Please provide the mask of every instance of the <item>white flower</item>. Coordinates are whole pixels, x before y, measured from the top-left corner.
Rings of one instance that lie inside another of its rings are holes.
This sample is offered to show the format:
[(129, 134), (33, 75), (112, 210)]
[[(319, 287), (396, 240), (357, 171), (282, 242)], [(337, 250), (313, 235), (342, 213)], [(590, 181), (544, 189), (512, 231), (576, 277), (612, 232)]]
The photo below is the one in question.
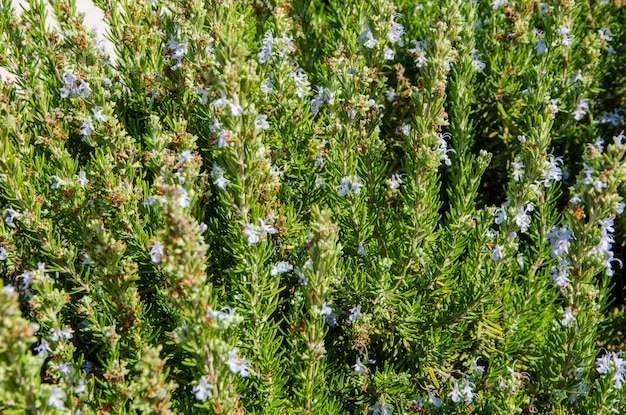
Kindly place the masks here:
[(6, 260), (7, 256), (7, 253), (5, 248), (4, 247), (0, 247), (0, 260), (2, 261)]
[(197, 384), (192, 390), (197, 400), (206, 400), (209, 396), (209, 390), (213, 390), (214, 386), (209, 383), (206, 376), (202, 376)]
[(64, 403), (63, 400), (65, 399), (66, 395), (64, 391), (55, 386), (53, 386), (50, 393), (48, 400), (48, 405), (53, 408), (60, 409), (64, 407)]
[(153, 263), (159, 263), (164, 252), (159, 241), (157, 239), (154, 243), (149, 255)]

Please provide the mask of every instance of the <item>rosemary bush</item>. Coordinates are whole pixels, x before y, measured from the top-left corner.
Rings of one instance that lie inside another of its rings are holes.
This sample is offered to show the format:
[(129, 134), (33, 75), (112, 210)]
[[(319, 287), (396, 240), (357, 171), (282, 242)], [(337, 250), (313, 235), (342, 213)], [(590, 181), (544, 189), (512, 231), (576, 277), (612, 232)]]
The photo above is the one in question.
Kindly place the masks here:
[(99, 0), (117, 53), (109, 57), (103, 47), (103, 35), (83, 26), (73, 0), (50, 0), (59, 28), (46, 24), (44, 2), (33, 0), (18, 18), (9, 0), (0, 0), (0, 65), (15, 78), (0, 83), (0, 275), (0, 413), (135, 414), (204, 413), (229, 414), (494, 414), (539, 413), (609, 414), (626, 412), (624, 334), (620, 288), (621, 260), (615, 251), (624, 235), (623, 196), (626, 189), (626, 135), (622, 132), (626, 110), (626, 7), (618, 0), (417, 1), (225, 0)]

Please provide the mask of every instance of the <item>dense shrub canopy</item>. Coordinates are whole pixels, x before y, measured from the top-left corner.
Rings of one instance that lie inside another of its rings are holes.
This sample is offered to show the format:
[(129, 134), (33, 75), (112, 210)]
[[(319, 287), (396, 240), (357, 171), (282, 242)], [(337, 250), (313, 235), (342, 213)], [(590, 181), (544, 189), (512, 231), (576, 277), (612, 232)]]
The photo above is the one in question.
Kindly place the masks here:
[(626, 97), (626, 11), (620, 1), (430, 1), (98, 0), (109, 30), (105, 33), (86, 28), (73, 0), (50, 0), (57, 27), (45, 22), (46, 6), (35, 0), (18, 17), (10, 1), (0, 0), (0, 64), (5, 74), (0, 85), (0, 265), (0, 413), (114, 413), (327, 414), (478, 413), (622, 413), (626, 412), (622, 265), (626, 179)]

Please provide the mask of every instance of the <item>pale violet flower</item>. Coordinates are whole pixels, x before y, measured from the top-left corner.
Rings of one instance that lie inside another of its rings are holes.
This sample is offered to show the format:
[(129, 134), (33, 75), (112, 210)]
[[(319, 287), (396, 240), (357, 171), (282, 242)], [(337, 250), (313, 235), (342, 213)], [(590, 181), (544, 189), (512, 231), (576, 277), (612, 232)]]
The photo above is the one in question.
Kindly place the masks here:
[(607, 42), (613, 41), (612, 40), (612, 35), (610, 27), (605, 27), (607, 28), (600, 29), (599, 28), (598, 33), (601, 39)]
[(260, 240), (259, 235), (260, 237), (261, 233), (254, 230), (253, 226), (250, 224), (244, 224), (243, 227), (242, 233), (248, 237), (247, 240), (249, 244), (254, 244), (259, 242)]
[(63, 390), (55, 386), (53, 386), (51, 390), (50, 394), (48, 398), (48, 406), (58, 409), (62, 409), (64, 406), (64, 400), (67, 394)]
[(2, 261), (6, 260), (7, 256), (7, 253), (5, 248), (1, 246), (0, 247), (0, 261)]
[(365, 249), (364, 244), (363, 242), (359, 242), (357, 249), (357, 253), (362, 256), (366, 256), (367, 254), (367, 249)]
[(572, 322), (576, 323), (576, 318), (574, 317), (572, 307), (568, 306), (565, 310), (563, 314), (563, 317), (561, 321), (561, 324), (566, 327), (569, 326)]
[(543, 39), (544, 38), (539, 37), (537, 40), (537, 43), (534, 48), (537, 53), (542, 54), (546, 52), (547, 48)]
[(65, 184), (65, 183), (59, 176), (55, 175), (50, 177), (50, 178), (54, 180), (54, 182), (51, 186), (52, 189), (58, 189), (60, 186)]
[(233, 373), (239, 373), (243, 377), (247, 377), (251, 370), (248, 364), (250, 363), (244, 356), (243, 358), (238, 356), (238, 348), (235, 348), (228, 352), (228, 359), (225, 363)]
[(491, 252), (492, 253), (491, 258), (494, 262), (497, 262), (501, 260), (504, 256), (504, 254), (501, 246), (499, 245), (495, 245)]
[(524, 164), (517, 156), (514, 161), (513, 160), (512, 165), (514, 169), (512, 174), (515, 181), (520, 181), (520, 180), (524, 173)]
[(570, 36), (570, 32), (571, 30), (569, 26), (570, 25), (563, 25), (561, 26), (555, 30), (556, 33), (562, 37), (561, 43), (565, 46), (571, 46), (573, 41), (573, 36)]
[(243, 110), (239, 102), (239, 99), (237, 94), (235, 94), (233, 98), (233, 102), (231, 104), (229, 101), (228, 105), (230, 109), (232, 116), (238, 116), (242, 114)]
[(279, 274), (285, 273), (293, 270), (293, 265), (288, 262), (284, 261), (280, 261), (273, 265), (273, 266), (270, 272), (270, 276), (275, 276)]
[(463, 379), (463, 390), (462, 388), (461, 393), (465, 398), (465, 403), (466, 405), (470, 405), (474, 399), (475, 394), (473, 388), (475, 385), (468, 380), (464, 378)]
[(337, 317), (330, 305), (330, 303), (324, 303), (320, 312), (320, 316), (321, 315), (325, 316), (326, 323), (330, 326), (333, 327), (336, 325), (337, 321)]
[(78, 394), (82, 393), (86, 391), (86, 382), (85, 378), (80, 378), (78, 382), (78, 386), (74, 389), (74, 393), (77, 394)]
[(44, 359), (47, 355), (47, 353), (51, 353), (52, 351), (48, 344), (45, 340), (41, 340), (41, 344), (34, 348), (35, 352), (37, 352), (39, 357)]
[(213, 183), (214, 184), (219, 187), (219, 188), (224, 189), (230, 181), (224, 177), (224, 169), (217, 165), (215, 163), (211, 172), (212, 177), (215, 179)]
[(71, 364), (68, 362), (63, 362), (59, 364), (59, 369), (61, 373), (67, 375), (70, 373), (71, 369)]
[(414, 61), (417, 68), (421, 68), (427, 65), (428, 61), (425, 53), (425, 49), (427, 46), (426, 42), (421, 41), (417, 41), (415, 38), (410, 41), (416, 46), (407, 50), (414, 56)]
[(108, 121), (108, 116), (103, 113), (103, 111), (104, 111), (102, 107), (96, 107), (91, 110), (94, 116), (94, 118), (100, 122), (104, 122)]
[(428, 399), (429, 403), (434, 406), (434, 407), (439, 408), (442, 406), (442, 400), (433, 393), (433, 392), (429, 390), (427, 391)]
[(505, 0), (493, 0), (491, 4), (493, 10), (497, 10), (499, 8), (503, 5), (507, 3), (506, 2)]
[(197, 86), (195, 89), (197, 93), (201, 95), (201, 104), (204, 105), (208, 102), (208, 100), (207, 91), (202, 88), (203, 87)]
[(390, 189), (395, 190), (399, 189), (402, 184), (404, 184), (404, 182), (402, 178), (404, 174), (403, 174), (396, 173), (392, 174), (391, 178), (387, 180), (387, 184), (389, 185)]
[(393, 406), (381, 400), (380, 399), (370, 410), (372, 415), (392, 415), (392, 410)]
[(150, 251), (149, 255), (153, 263), (159, 263), (164, 252), (159, 241), (157, 240), (156, 240), (153, 245), (152, 249)]
[(211, 107), (216, 108), (216, 109), (228, 104), (228, 102), (225, 91), (224, 90), (220, 90), (220, 98), (217, 99), (211, 102)]
[(480, 357), (476, 357), (478, 358), (473, 359), (471, 369), (474, 374), (478, 374), (483, 375), (485, 371), (485, 367), (478, 364), (478, 359), (479, 361)]
[(366, 47), (370, 49), (374, 48), (378, 42), (378, 40), (374, 38), (374, 37), (370, 29), (368, 24), (366, 24), (364, 33), (362, 33), (359, 37), (360, 40), (365, 40), (364, 45)]
[(78, 172), (78, 182), (81, 187), (83, 187), (90, 181), (86, 178), (86, 174), (85, 171), (82, 170)]
[(91, 90), (88, 83), (83, 80), (82, 79), (79, 83), (78, 88), (78, 93), (84, 97), (84, 98), (88, 98), (91, 92)]
[(350, 309), (350, 315), (348, 316), (348, 320), (351, 322), (355, 322), (358, 318), (362, 316), (361, 310), (361, 306), (360, 304)]
[(455, 379), (453, 386), (453, 390), (448, 395), (454, 403), (456, 403), (460, 402), (464, 395), (460, 392), (458, 383)]
[(574, 237), (573, 232), (564, 225), (560, 228), (554, 226), (551, 231), (546, 235), (551, 244), (551, 257), (560, 257), (569, 253), (569, 241)]
[(197, 384), (192, 390), (197, 400), (206, 400), (209, 396), (209, 391), (214, 389), (214, 386), (209, 383), (206, 376), (202, 376)]
[(392, 44), (397, 42), (400, 46), (404, 46), (401, 38), (404, 33), (405, 33), (403, 25), (396, 22), (395, 19), (400, 16), (398, 13), (394, 12), (391, 14), (390, 21), (387, 36), (389, 40)]
[(191, 201), (191, 200), (187, 192), (183, 187), (179, 186), (177, 186), (178, 198), (178, 203), (181, 208), (185, 208), (189, 206)]
[(360, 178), (356, 176), (350, 177), (345, 177), (341, 179), (340, 184), (336, 188), (338, 192), (339, 196), (344, 197), (351, 192), (355, 194), (360, 194), (360, 190), (364, 185)]
[(473, 61), (472, 63), (477, 72), (480, 73), (486, 68), (486, 64), (479, 58), (483, 55), (479, 53), (477, 49), (472, 49), (471, 53), (473, 57)]
[(589, 109), (588, 100), (589, 99), (581, 99), (577, 104), (576, 108), (573, 113), (574, 114), (574, 118), (577, 122), (583, 119)]
[(395, 56), (395, 54), (393, 50), (387, 45), (385, 45), (384, 52), (384, 58), (387, 60), (393, 60)]
[(357, 357), (356, 359), (356, 363), (355, 364), (351, 366), (354, 371), (358, 373), (365, 374), (367, 374), (369, 371), (367, 367), (362, 363), (360, 358)]
[(92, 124), (91, 117), (87, 116), (84, 121), (80, 126), (81, 134), (85, 137), (89, 136), (95, 131)]
[(612, 379), (614, 382), (614, 389), (621, 389), (626, 376), (626, 361), (620, 357), (620, 354), (615, 352), (609, 352), (602, 357), (597, 359), (596, 363), (598, 374), (605, 374), (614, 373)]
[(273, 35), (271, 31), (267, 31), (264, 36), (262, 40), (262, 46), (261, 50), (257, 53), (259, 63), (265, 63), (271, 56), (272, 51), (272, 47), (274, 40)]
[(14, 219), (18, 216), (18, 212), (17, 212), (10, 207), (3, 211), (3, 215), (5, 223), (9, 224), (11, 226), (15, 226), (13, 223)]
[(254, 122), (255, 128), (262, 130), (267, 130), (270, 126), (265, 115), (258, 115)]

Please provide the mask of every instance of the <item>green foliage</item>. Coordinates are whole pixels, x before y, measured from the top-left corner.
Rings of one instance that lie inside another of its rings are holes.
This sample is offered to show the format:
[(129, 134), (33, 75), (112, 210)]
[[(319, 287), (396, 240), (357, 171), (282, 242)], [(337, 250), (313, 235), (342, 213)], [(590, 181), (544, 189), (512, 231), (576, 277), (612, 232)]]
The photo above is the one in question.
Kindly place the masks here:
[(0, 413), (142, 414), (155, 413), (275, 414), (532, 413), (621, 413), (625, 411), (624, 309), (610, 294), (623, 264), (613, 246), (624, 240), (623, 197), (626, 186), (625, 88), (626, 8), (618, 1), (483, 1), (471, 2), (350, 1), (100, 0), (115, 56), (106, 55), (103, 34), (86, 28), (73, 0), (50, 1), (58, 27), (47, 24), (45, 3), (35, 0), (18, 17), (10, 1), (0, 0), (0, 66), (10, 77), (0, 82), (0, 309)]

